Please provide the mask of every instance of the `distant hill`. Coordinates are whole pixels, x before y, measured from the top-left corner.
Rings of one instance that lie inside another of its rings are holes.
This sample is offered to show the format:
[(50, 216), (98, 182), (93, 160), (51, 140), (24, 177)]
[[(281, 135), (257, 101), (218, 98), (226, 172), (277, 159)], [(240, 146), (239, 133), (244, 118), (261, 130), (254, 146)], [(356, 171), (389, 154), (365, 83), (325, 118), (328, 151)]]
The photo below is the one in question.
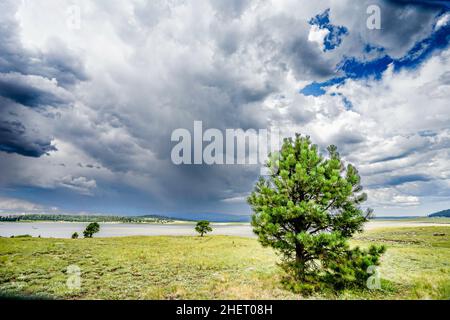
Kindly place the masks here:
[(443, 210), (429, 215), (429, 217), (450, 217), (450, 209), (446, 209), (448, 210)]

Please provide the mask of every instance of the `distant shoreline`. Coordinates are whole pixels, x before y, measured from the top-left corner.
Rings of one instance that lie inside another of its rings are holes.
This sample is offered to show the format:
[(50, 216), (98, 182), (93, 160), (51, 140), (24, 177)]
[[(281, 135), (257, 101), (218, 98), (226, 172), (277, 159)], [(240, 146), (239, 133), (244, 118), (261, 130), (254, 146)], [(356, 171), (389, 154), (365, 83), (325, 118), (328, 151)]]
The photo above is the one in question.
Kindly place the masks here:
[[(11, 214), (9, 215), (0, 215), (0, 223), (4, 222), (6, 223), (10, 222), (31, 223), (41, 222), (48, 223), (85, 223), (96, 222), (106, 224), (115, 224), (158, 225), (190, 225), (194, 224), (199, 220), (189, 220), (173, 218), (162, 216), (153, 216), (149, 215), (145, 216), (113, 216), (91, 215), (71, 215), (31, 214), (23, 215), (15, 214)], [(429, 222), (450, 223), (450, 218), (446, 217), (414, 216), (378, 216), (370, 219), (369, 221), (394, 221), (415, 222), (413, 221)], [(223, 225), (245, 225), (250, 223), (250, 221), (220, 221), (209, 219), (211, 223)]]
[(87, 222), (110, 223), (126, 223), (149, 224), (157, 223), (168, 224), (179, 224), (186, 223), (191, 224), (201, 220), (207, 220), (216, 223), (250, 223), (250, 217), (237, 216), (239, 217), (235, 219), (227, 217), (223, 219), (214, 216), (201, 218), (197, 217), (190, 219), (181, 218), (158, 215), (125, 216), (93, 214), (91, 215), (61, 214), (52, 214), (40, 213), (32, 214), (2, 213), (0, 216), (0, 222), (38, 222), (36, 221), (45, 222), (45, 221), (52, 222)]
[[(129, 225), (168, 225), (166, 226), (175, 225), (194, 225), (198, 222), (196, 221), (173, 220), (175, 221), (165, 222), (164, 223), (158, 222), (131, 222), (109, 221), (97, 221), (98, 223), (110, 225), (118, 225), (122, 224)], [(57, 224), (55, 223), (64, 224), (80, 224), (85, 223), (87, 224), (94, 221), (67, 221), (61, 220), (63, 221), (55, 220), (21, 220), (19, 221), (0, 221), (0, 225), (2, 223), (8, 224), (9, 223), (20, 223), (27, 224), (36, 223), (40, 223)], [(249, 225), (251, 222), (219, 222), (211, 221), (211, 225)]]
[[(78, 224), (83, 223), (87, 224), (91, 222), (97, 222), (101, 224), (112, 225), (118, 225), (122, 224), (131, 225), (168, 225), (166, 226), (175, 225), (195, 225), (198, 221), (192, 221), (176, 220), (168, 222), (132, 222), (110, 221), (70, 221), (60, 220), (62, 221), (56, 220), (21, 220), (19, 221), (0, 221), (0, 224), (4, 223), (6, 224), (11, 223), (21, 223), (25, 224), (40, 223), (45, 223), (52, 224), (56, 223), (65, 224)], [(209, 221), (214, 225), (248, 225), (251, 223), (249, 222), (227, 222)]]

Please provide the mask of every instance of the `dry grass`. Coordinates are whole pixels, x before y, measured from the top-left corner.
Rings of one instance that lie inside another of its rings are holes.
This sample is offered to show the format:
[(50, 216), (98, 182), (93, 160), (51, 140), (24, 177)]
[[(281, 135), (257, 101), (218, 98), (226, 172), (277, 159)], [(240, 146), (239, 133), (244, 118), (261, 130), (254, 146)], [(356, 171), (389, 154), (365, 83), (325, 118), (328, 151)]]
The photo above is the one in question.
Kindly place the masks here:
[[(300, 299), (305, 298), (284, 289), (280, 284), (282, 273), (276, 265), (277, 258), (271, 249), (262, 248), (255, 239), (224, 236), (202, 237), (138, 237), (81, 239), (75, 240), (26, 238), (18, 239), (0, 238), (0, 294), (8, 296), (25, 296), (70, 299)], [(385, 243), (389, 248), (382, 261), (381, 274), (384, 279), (382, 291), (358, 290), (348, 290), (340, 293), (326, 292), (307, 298), (318, 299), (327, 298), (338, 299), (450, 299), (450, 227), (418, 227), (369, 231), (359, 236), (352, 242), (356, 245), (366, 246), (370, 243)], [(71, 291), (66, 285), (67, 276), (66, 269), (70, 265), (80, 266), (82, 273), (82, 285), (80, 291)], [(446, 236), (432, 236), (442, 232)]]

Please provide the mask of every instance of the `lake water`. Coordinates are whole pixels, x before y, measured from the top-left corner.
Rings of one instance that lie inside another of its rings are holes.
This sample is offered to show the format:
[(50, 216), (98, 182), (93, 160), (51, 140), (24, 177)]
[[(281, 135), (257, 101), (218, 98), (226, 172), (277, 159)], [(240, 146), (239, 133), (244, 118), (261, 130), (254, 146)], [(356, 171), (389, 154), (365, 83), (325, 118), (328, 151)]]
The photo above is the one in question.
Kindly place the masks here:
[[(27, 234), (36, 237), (40, 236), (46, 238), (70, 238), (75, 231), (82, 237), (82, 233), (88, 223), (49, 222), (2, 222), (0, 225), (0, 236), (7, 237)], [(194, 228), (195, 224), (133, 224), (111, 223), (100, 223), (100, 232), (95, 235), (95, 237), (109, 237), (132, 236), (150, 236), (169, 235), (173, 236), (192, 235), (196, 235)], [(211, 224), (213, 232), (209, 234), (220, 235), (225, 235), (249, 237), (255, 237), (249, 224)]]
[[(81, 238), (82, 234), (88, 223), (48, 222), (0, 222), (0, 236), (5, 237), (28, 234), (34, 237), (40, 236), (46, 238), (70, 238), (73, 233), (77, 231)], [(159, 236), (163, 235), (174, 236), (186, 236), (197, 235), (194, 229), (194, 224), (132, 224), (110, 223), (100, 223), (101, 228), (99, 233), (94, 237), (110, 237), (133, 236)], [(250, 237), (255, 237), (249, 224), (216, 224), (212, 223), (213, 235), (224, 235)], [(365, 226), (366, 230), (389, 227), (405, 227), (428, 226), (445, 226), (450, 227), (450, 224), (431, 223), (427, 222), (394, 220), (384, 221), (376, 220), (368, 222)]]

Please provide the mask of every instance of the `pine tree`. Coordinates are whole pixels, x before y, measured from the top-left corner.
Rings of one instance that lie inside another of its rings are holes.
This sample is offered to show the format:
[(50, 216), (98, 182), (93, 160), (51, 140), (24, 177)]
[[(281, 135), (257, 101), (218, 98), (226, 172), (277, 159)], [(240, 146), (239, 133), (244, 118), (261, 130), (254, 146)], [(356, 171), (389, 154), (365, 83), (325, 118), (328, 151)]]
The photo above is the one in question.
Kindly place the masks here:
[(355, 167), (349, 164), (345, 166), (338, 153), (336, 146), (328, 146), (328, 158), (320, 154), (317, 146), (312, 144), (309, 138), (297, 134), (295, 139), (285, 139), (277, 159), (268, 160), (267, 166), (272, 173), (266, 178), (260, 178), (248, 200), (254, 212), (252, 219), (253, 229), (263, 246), (271, 246), (281, 254), (283, 267), (290, 276), (290, 284), (298, 289), (313, 290), (324, 285), (332, 285), (335, 289), (353, 285), (363, 286), (368, 276), (366, 270), (371, 265), (378, 265), (380, 256), (386, 248), (373, 246), (367, 250), (351, 249), (346, 241), (356, 232), (362, 231), (363, 225), (371, 215), (372, 210), (363, 211), (360, 206), (367, 198), (360, 184), (360, 177)]

